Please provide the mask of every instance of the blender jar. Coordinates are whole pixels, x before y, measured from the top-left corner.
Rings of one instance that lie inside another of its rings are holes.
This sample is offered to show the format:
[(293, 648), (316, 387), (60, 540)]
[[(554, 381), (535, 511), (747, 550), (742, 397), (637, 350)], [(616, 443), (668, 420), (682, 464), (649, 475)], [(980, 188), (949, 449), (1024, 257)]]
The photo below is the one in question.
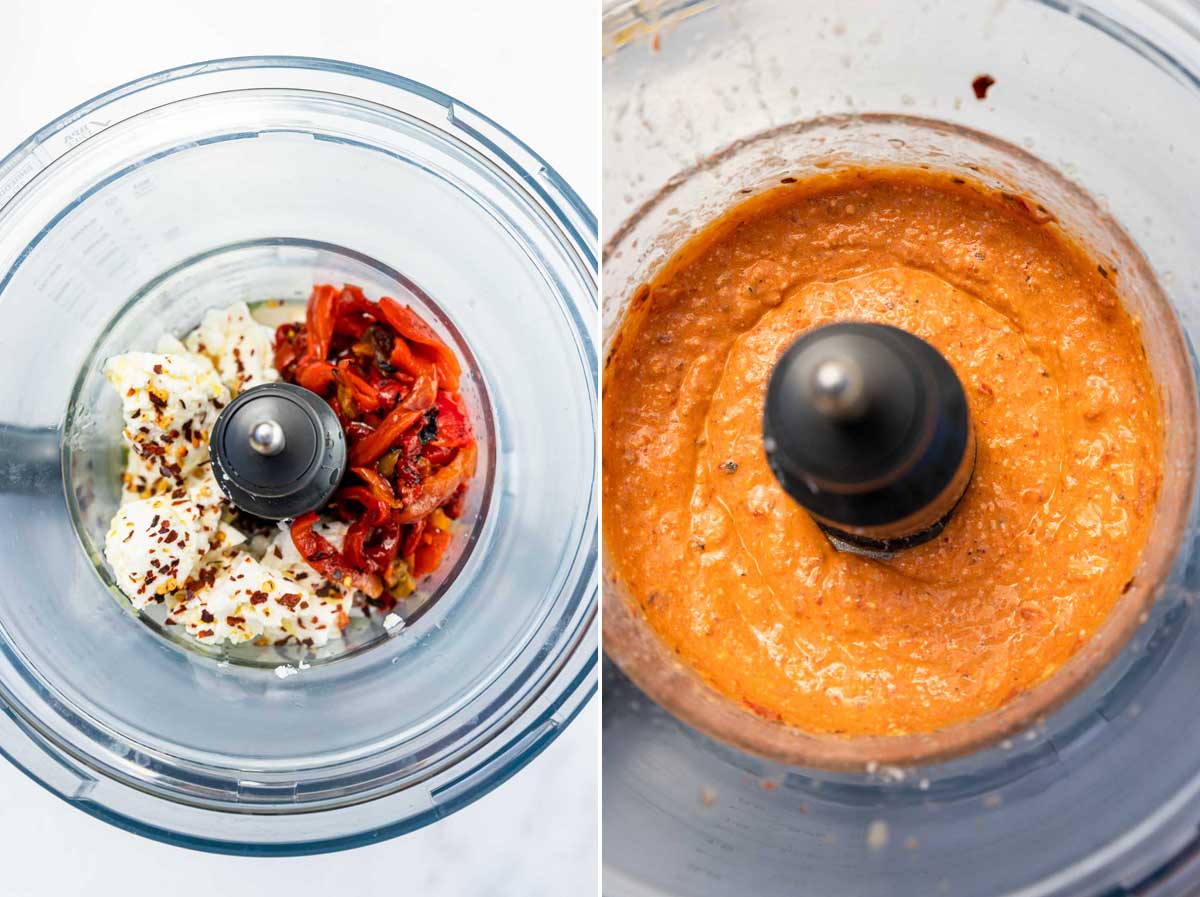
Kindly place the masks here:
[[(246, 58), (186, 66), (127, 84), (64, 115), (0, 161), (0, 364), (6, 380), (0, 406), (0, 691), (0, 751), (43, 785), (82, 809), (140, 834), (215, 851), (280, 855), (338, 849), (409, 831), (452, 812), (512, 776), (559, 733), (594, 692), (596, 644), (595, 221), (547, 163), (493, 122), (450, 97), (402, 77), (337, 62), (299, 58)], [(480, 461), (453, 551), (414, 601), (399, 606), (403, 627), (358, 620), (338, 645), (309, 654), (298, 648), (205, 648), (134, 612), (116, 589), (103, 559), (104, 534), (119, 499), (120, 403), (99, 370), (106, 358), (191, 331), (209, 308), (270, 299), (303, 301), (314, 283), (357, 283), (371, 296), (389, 295), (417, 308), (464, 361), (463, 395), (478, 431)]]
[[(906, 164), (959, 172), (1039, 202), (1100, 258), (1117, 266), (1124, 300), (1139, 318), (1166, 410), (1166, 478), (1149, 545), (1133, 588), (1097, 637), (1051, 680), (984, 719), (926, 737), (842, 740), (818, 738), (763, 721), (718, 695), (675, 660), (632, 607), (618, 578), (605, 577), (605, 667), (604, 750), (605, 891), (609, 896), (682, 894), (954, 895), (1172, 893), (1162, 889), (1200, 876), (1192, 867), (1200, 818), (1196, 639), (1196, 406), (1193, 343), (1200, 278), (1189, 246), (1200, 225), (1192, 193), (1200, 183), (1200, 159), (1187, 145), (1185, 124), (1200, 115), (1200, 10), (1183, 2), (975, 2), (794, 4), (777, 0), (716, 0), (709, 2), (607, 4), (604, 23), (604, 336), (609, 347), (634, 293), (689, 236), (727, 207), (780, 181), (845, 164)], [(978, 97), (973, 82), (983, 74), (994, 83)]]

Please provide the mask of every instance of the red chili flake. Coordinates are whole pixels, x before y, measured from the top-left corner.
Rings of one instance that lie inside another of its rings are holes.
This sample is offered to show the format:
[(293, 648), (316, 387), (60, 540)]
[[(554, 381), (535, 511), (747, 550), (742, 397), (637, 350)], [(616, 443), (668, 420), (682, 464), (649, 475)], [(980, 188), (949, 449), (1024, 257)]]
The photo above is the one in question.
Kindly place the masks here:
[(202, 622), (207, 623), (211, 623), (215, 621), (215, 617), (206, 609), (202, 609), (201, 614), (201, 618)]
[(172, 544), (178, 539), (179, 535), (177, 531), (171, 530), (166, 536), (164, 540), (167, 544)]
[(161, 519), (160, 515), (156, 514), (153, 518), (150, 524), (150, 530), (159, 525), (160, 519)]
[(283, 594), (278, 600), (277, 602), (291, 610), (295, 610), (295, 609), (302, 599), (301, 595), (293, 593)]
[(163, 371), (163, 368), (161, 364), (154, 364), (153, 369), (154, 373), (162, 375)]
[(234, 627), (242, 625), (245, 623), (245, 618), (238, 616), (227, 616), (226, 621), (228, 626)]
[(975, 97), (980, 100), (985, 99), (990, 88), (996, 83), (994, 78), (987, 74), (983, 74), (976, 77), (972, 82), (972, 87)]
[(251, 595), (250, 602), (253, 606), (267, 602), (268, 596), (264, 591), (256, 591)]
[(211, 637), (214, 635), (214, 631), (210, 629), (206, 629), (198, 632), (196, 637), (201, 638)]

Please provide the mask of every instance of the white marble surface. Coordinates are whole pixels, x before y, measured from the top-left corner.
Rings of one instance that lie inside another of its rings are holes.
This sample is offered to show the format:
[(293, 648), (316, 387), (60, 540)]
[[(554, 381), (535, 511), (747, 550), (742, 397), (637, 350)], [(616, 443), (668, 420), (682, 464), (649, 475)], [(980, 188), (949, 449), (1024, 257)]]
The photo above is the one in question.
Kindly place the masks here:
[[(379, 0), (210, 0), (189, 4), (157, 0), (61, 1), (1, 0), (0, 155), (65, 110), (121, 82), (176, 64), (232, 55), (283, 53), (342, 58), (394, 71), (439, 87), (493, 117), (535, 148), (596, 208), (599, 196), (599, 3), (592, 0), (508, 0), (504, 2)], [(581, 897), (597, 893), (599, 707), (594, 699), (570, 728), (520, 775), (457, 815), (412, 835), (367, 848), (319, 857), (265, 860), (205, 855), (150, 842), (115, 829), (75, 811), (0, 760), (0, 893), (7, 897), (57, 897), (68, 894), (192, 897), (286, 894), (421, 895), (425, 897)]]

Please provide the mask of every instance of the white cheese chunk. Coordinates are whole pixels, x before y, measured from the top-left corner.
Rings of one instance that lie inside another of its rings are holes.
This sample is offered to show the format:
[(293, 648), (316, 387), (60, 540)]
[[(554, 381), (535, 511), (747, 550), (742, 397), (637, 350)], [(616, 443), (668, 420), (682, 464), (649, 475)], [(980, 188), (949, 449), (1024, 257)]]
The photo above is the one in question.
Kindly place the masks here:
[(274, 367), (273, 330), (255, 321), (245, 303), (237, 303), (226, 308), (210, 310), (199, 327), (186, 338), (186, 346), (191, 351), (208, 357), (218, 372), (224, 385), (235, 395), (250, 387), (279, 380), (279, 375)]
[(209, 437), (220, 411), (230, 400), (229, 394), (206, 357), (189, 354), (128, 353), (111, 359), (105, 365), (104, 373), (122, 397), (125, 440), (138, 459), (127, 473), (126, 488), (142, 497), (173, 490), (184, 485), (189, 476), (209, 459)]
[(261, 564), (244, 551), (224, 556), (201, 572), (198, 583), (190, 587), (171, 610), (168, 619), (187, 628), (190, 635), (205, 643), (260, 641), (275, 643), (291, 638), (314, 647), (324, 646), (331, 638), (339, 638), (346, 620), (347, 600), (340, 598), (320, 598), (304, 584), (294, 582)]
[(142, 608), (157, 598), (178, 591), (198, 568), (202, 558), (209, 551), (212, 535), (219, 521), (219, 505), (217, 511), (217, 521), (213, 520), (211, 510), (205, 510), (181, 490), (182, 496), (174, 493), (131, 501), (122, 505), (112, 522), (106, 539), (105, 554), (119, 586), (136, 608)]

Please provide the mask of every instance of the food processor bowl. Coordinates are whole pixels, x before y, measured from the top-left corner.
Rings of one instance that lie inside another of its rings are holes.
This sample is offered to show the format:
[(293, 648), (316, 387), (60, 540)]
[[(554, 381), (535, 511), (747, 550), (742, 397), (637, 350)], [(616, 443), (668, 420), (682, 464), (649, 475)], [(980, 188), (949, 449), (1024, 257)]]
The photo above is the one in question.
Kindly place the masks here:
[(1200, 223), (1190, 192), (1200, 184), (1200, 162), (1180, 128), (1200, 112), (1200, 10), (1187, 3), (940, 2), (884, 5), (862, 2), (794, 4), (772, 0), (609, 4), (605, 12), (604, 104), (605, 166), (604, 336), (607, 357), (636, 290), (694, 233), (726, 208), (772, 185), (848, 165), (919, 166), (961, 174), (1031, 201), (1117, 273), (1118, 289), (1140, 324), (1166, 412), (1165, 483), (1142, 566), (1103, 630), (1055, 676), (991, 715), (926, 736), (868, 739), (823, 738), (765, 721), (716, 692), (680, 663), (651, 630), (610, 565), (605, 575), (605, 677), (605, 891), (611, 896), (651, 894), (1107, 894), (1158, 888), (1163, 871), (1190, 862), (1199, 815), (1194, 640), (1200, 633), (1190, 609), (1196, 590), (1196, 415), (1194, 342), (1199, 278), (1189, 244)]
[[(305, 853), (349, 847), (409, 831), (454, 811), (519, 771), (575, 716), (596, 686), (595, 219), (549, 166), (495, 123), (445, 94), (396, 76), (339, 62), (299, 58), (245, 58), (185, 66), (127, 84), (64, 115), (0, 161), (0, 366), (7, 384), (0, 398), (0, 524), (8, 536), (0, 553), (0, 750), (40, 783), (87, 812), (149, 837), (216, 851), (265, 854)], [(352, 621), (345, 638), (323, 648), (202, 646), (131, 607), (116, 588), (103, 557), (104, 534), (119, 501), (122, 460), (120, 401), (100, 372), (106, 358), (191, 331), (209, 309), (272, 300), (270, 314), (295, 313), (315, 283), (351, 283), (415, 306), (464, 362), (463, 396), (476, 429), (480, 459), (451, 553), (386, 628), (375, 618)]]

